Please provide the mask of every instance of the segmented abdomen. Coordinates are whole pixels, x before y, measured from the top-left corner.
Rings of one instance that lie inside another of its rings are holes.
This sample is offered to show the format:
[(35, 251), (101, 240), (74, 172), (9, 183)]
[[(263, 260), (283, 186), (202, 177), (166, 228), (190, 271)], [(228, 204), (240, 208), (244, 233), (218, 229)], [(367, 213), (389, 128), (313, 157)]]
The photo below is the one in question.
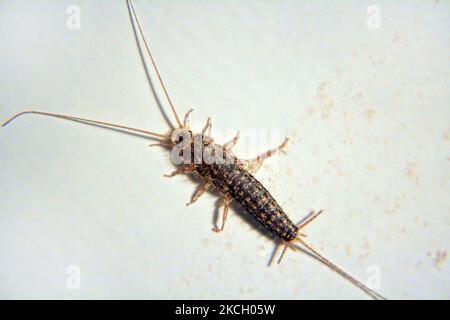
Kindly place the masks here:
[(196, 171), (202, 176), (213, 183), (223, 194), (228, 194), (265, 227), (269, 231), (284, 240), (289, 241), (297, 238), (298, 229), (289, 218), (271, 195), (260, 182), (247, 171), (244, 168), (240, 163), (235, 164), (210, 164), (212, 165), (202, 164), (196, 166)]

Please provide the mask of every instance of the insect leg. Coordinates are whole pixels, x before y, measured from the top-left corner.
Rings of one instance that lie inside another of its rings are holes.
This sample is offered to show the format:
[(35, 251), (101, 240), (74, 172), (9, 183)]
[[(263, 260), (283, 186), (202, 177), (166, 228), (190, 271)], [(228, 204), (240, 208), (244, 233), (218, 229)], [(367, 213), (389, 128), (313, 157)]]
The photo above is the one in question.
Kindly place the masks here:
[(246, 160), (245, 163), (248, 169), (251, 173), (256, 173), (259, 169), (265, 160), (276, 154), (277, 152), (281, 151), (285, 152), (288, 144), (289, 140), (290, 139), (286, 138), (285, 139), (281, 145), (273, 149), (267, 151), (261, 154), (255, 158), (251, 160)]
[(192, 204), (197, 201), (200, 196), (201, 196), (211, 187), (212, 183), (210, 182), (206, 182), (202, 184), (196, 191), (190, 202), (189, 202), (185, 205), (188, 206)]
[(215, 232), (220, 232), (224, 230), (224, 228), (226, 221), (228, 213), (230, 202), (231, 204), (232, 199), (230, 196), (226, 195), (224, 198), (224, 206), (222, 220), (221, 228), (219, 228), (215, 227), (211, 230)]
[(206, 125), (203, 129), (202, 131), (202, 135), (204, 136), (206, 132), (207, 131), (208, 131), (208, 135), (206, 136), (210, 137), (211, 135), (212, 121), (210, 117), (208, 117)]
[(185, 127), (189, 127), (189, 119), (190, 113), (195, 109), (191, 109), (185, 114), (184, 119), (183, 126)]
[(235, 137), (230, 141), (226, 143), (225, 144), (224, 146), (225, 150), (229, 151), (234, 148), (234, 147), (238, 141), (240, 137), (240, 131), (238, 131)]
[(176, 170), (169, 174), (165, 174), (164, 177), (172, 177), (179, 174), (185, 174), (192, 173), (194, 172), (194, 168), (190, 166), (184, 166)]
[(320, 210), (320, 211), (316, 213), (317, 212), (313, 211), (304, 218), (301, 222), (297, 224), (299, 231), (302, 229), (314, 220), (322, 213), (323, 213), (323, 210)]
[(286, 243), (283, 248), (282, 252), (277, 262), (279, 265), (286, 252), (289, 246), (287, 243)]
[[(298, 227), (299, 237), (300, 239), (300, 236), (306, 237), (306, 235), (300, 233), (300, 231), (318, 217), (323, 211), (324, 210), (321, 210), (317, 212), (313, 211), (308, 214), (304, 219), (297, 224), (295, 225)], [(279, 264), (284, 256), (288, 248), (292, 248), (295, 252), (295, 246), (292, 245), (292, 242), (285, 242), (284, 245), (282, 252), (279, 258), (277, 263)]]

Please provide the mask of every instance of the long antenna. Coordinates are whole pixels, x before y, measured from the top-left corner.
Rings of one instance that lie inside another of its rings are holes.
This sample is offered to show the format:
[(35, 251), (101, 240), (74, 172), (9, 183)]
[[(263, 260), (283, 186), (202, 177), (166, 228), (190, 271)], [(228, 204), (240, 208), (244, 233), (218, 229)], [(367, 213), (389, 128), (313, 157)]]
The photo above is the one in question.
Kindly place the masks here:
[(177, 123), (180, 128), (182, 127), (182, 124), (178, 115), (175, 109), (171, 99), (165, 86), (154, 59), (152, 55), (149, 47), (143, 32), (138, 18), (131, 0), (126, 0), (129, 5), (132, 11), (134, 18), (136, 21), (139, 31), (140, 34), (142, 38), (147, 52), (151, 60), (154, 69), (156, 73), (162, 88), (168, 101)]
[(301, 239), (297, 238), (298, 241), (304, 246), (311, 251), (318, 260), (323, 263), (331, 269), (339, 274), (351, 282), (356, 286), (375, 299), (387, 300), (381, 295), (354, 278), (350, 275), (338, 267), (319, 253), (313, 248)]
[(7, 125), (19, 116), (27, 114), (35, 114), (53, 117), (74, 121), (84, 122), (89, 124), (93, 124), (100, 125), (112, 128), (117, 128), (148, 135), (162, 139), (167, 140), (170, 138), (165, 135), (149, 131), (125, 126), (117, 124), (110, 123), (82, 118), (65, 115), (53, 113), (44, 112), (36, 111), (25, 111), (15, 115), (2, 124), (2, 128)]

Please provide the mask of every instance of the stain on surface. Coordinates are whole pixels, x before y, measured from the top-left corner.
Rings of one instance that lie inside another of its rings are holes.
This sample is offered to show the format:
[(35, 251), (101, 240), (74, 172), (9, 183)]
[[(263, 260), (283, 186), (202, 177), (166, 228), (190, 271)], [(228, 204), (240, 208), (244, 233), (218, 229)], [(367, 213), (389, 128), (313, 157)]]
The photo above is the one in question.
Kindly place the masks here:
[(402, 203), (406, 198), (406, 194), (402, 194), (402, 195), (396, 197), (393, 204), (388, 208), (386, 209), (386, 213), (389, 214), (389, 215), (398, 213), (400, 210)]
[[(441, 269), (447, 260), (448, 256), (448, 254), (445, 250), (439, 251), (441, 250), (437, 250), (435, 254), (435, 256), (433, 260), (433, 264), (436, 268)], [(429, 254), (430, 256), (430, 253)]]
[(364, 112), (365, 120), (366, 118), (367, 122), (371, 122), (373, 121), (376, 114), (375, 110), (371, 109), (369, 109)]
[(444, 140), (446, 141), (450, 141), (450, 130), (446, 132), (444, 132), (443, 137)]
[(416, 184), (419, 180), (419, 178), (417, 174), (417, 165), (413, 163), (409, 163), (408, 165), (407, 163), (406, 171), (408, 179), (409, 179), (415, 182)]
[(352, 253), (352, 247), (349, 243), (349, 245), (347, 245), (345, 249), (346, 255), (348, 258), (352, 258), (353, 254)]
[(329, 95), (330, 89), (330, 82), (328, 81), (325, 81), (321, 82), (317, 89), (317, 93), (316, 97), (319, 103), (320, 109), (321, 114), (323, 119), (329, 119), (333, 105), (334, 105)]
[(370, 253), (370, 244), (368, 240), (366, 239), (364, 239), (363, 244), (363, 251), (360, 255), (359, 257), (359, 261), (362, 263), (363, 262), (369, 257)]
[(326, 168), (325, 172), (330, 173), (332, 172), (339, 176), (344, 176), (345, 174), (343, 170), (342, 169), (341, 161), (338, 159), (330, 159), (327, 164), (327, 168)]

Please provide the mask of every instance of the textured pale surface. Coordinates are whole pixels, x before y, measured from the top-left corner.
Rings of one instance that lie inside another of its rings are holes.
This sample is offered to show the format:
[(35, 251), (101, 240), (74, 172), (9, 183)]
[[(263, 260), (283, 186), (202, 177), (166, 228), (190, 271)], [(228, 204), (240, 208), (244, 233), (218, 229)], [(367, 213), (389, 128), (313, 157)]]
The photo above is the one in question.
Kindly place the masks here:
[[(136, 1), (135, 5), (176, 105), (182, 112), (194, 106), (193, 118), (198, 127), (210, 115), (215, 121), (216, 134), (227, 132), (226, 139), (234, 134), (226, 129), (267, 130), (292, 137), (289, 153), (270, 160), (257, 175), (295, 222), (315, 207), (326, 211), (307, 231), (309, 242), (362, 281), (368, 280), (367, 268), (374, 265), (381, 269), (381, 293), (390, 298), (450, 298), (449, 234), (450, 184), (449, 1), (408, 1), (407, 7), (383, 1), (374, 2), (381, 10), (381, 29), (369, 30), (366, 25), (368, 2), (346, 1), (332, 6), (310, 1), (180, 1), (174, 2)], [(232, 210), (223, 234), (211, 233), (215, 197), (206, 195), (190, 208), (184, 207), (196, 186), (187, 177), (163, 178), (173, 168), (163, 150), (147, 148), (150, 141), (101, 129), (35, 116), (27, 116), (0, 131), (0, 298), (367, 298), (362, 292), (306, 255), (289, 252), (281, 266), (266, 266), (274, 245)], [(0, 1), (0, 120), (29, 108), (77, 115), (159, 131), (167, 130), (147, 83), (124, 1)], [(66, 8), (73, 3), (81, 8), (81, 30), (66, 29)], [(66, 289), (66, 269), (70, 264), (81, 267), (81, 290)], [(242, 145), (236, 149), (240, 155), (249, 156)]]

